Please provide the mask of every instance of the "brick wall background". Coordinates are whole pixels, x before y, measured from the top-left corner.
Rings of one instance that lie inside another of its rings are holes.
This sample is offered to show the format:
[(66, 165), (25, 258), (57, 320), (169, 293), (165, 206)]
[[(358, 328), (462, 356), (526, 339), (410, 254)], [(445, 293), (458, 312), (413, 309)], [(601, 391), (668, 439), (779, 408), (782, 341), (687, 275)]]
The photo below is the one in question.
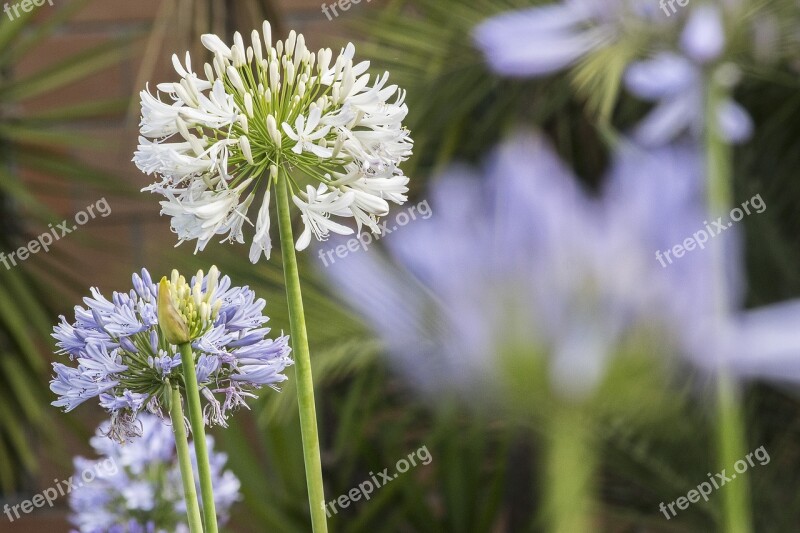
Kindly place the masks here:
[[(76, 122), (70, 125), (69, 134), (84, 138), (86, 142), (69, 149), (71, 154), (128, 184), (133, 191), (149, 184), (148, 178), (139, 172), (131, 161), (137, 143), (138, 103), (136, 96), (146, 79), (153, 80), (150, 85), (175, 78), (169, 58), (173, 52), (183, 53), (191, 39), (199, 44), (199, 36), (189, 26), (192, 20), (188, 12), (208, 2), (189, 0), (93, 0), (50, 39), (26, 54), (15, 67), (12, 76), (19, 79), (56, 66), (79, 51), (123, 37), (134, 38), (130, 55), (102, 72), (25, 103), (21, 112), (41, 112), (55, 107), (97, 99), (134, 98), (128, 117), (113, 116), (105, 119)], [(157, 200), (142, 193), (125, 197), (107, 196), (113, 213), (109, 217), (92, 220), (72, 236), (56, 243), (50, 256), (64, 257), (65, 267), (77, 280), (75, 298), (81, 297), (88, 286), (99, 286), (104, 292), (126, 287), (131, 273), (142, 266), (151, 266), (159, 251), (176, 243), (167, 218), (160, 217)], [(330, 22), (321, 11), (321, 0), (273, 0), (282, 28), (303, 32), (310, 46), (339, 46), (347, 36), (349, 23), (361, 10), (374, 9), (381, 0), (352, 6), (349, 11)], [(69, 219), (108, 193), (48, 175), (27, 172), (20, 178), (60, 216)], [(67, 532), (65, 499), (61, 499), (54, 510), (44, 509), (11, 524), (0, 514), (0, 532)], [(39, 454), (44, 462), (44, 469), (37, 483), (41, 489), (51, 486), (54, 478), (63, 479), (69, 475), (49, 450), (40, 449)], [(244, 8), (244, 0), (213, 0), (233, 7), (225, 11), (229, 24), (233, 14), (244, 31), (260, 26)], [(54, 8), (46, 4), (37, 8), (36, 17), (24, 32), (31, 32), (71, 0), (54, 0)], [(62, 444), (68, 453), (88, 453), (87, 443), (67, 440)], [(41, 255), (29, 258), (25, 267), (46, 271), (48, 263)], [(64, 301), (63, 312), (67, 312), (77, 300)], [(193, 251), (193, 246), (186, 244), (181, 250), (188, 255)], [(222, 20), (214, 21), (218, 28), (225, 26)], [(160, 27), (162, 38), (153, 37)], [(37, 235), (41, 230), (30, 228)], [(246, 248), (239, 250), (246, 257)]]

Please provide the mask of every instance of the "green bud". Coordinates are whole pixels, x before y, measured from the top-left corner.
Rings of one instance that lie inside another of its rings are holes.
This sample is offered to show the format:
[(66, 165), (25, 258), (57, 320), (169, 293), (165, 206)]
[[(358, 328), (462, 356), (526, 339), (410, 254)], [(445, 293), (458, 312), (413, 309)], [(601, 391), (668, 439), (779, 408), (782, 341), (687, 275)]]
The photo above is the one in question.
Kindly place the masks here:
[(177, 345), (186, 343), (191, 340), (189, 329), (184, 319), (179, 312), (172, 298), (170, 287), (170, 282), (164, 276), (159, 283), (158, 302), (158, 318), (161, 329), (164, 334), (166, 340), (171, 344)]

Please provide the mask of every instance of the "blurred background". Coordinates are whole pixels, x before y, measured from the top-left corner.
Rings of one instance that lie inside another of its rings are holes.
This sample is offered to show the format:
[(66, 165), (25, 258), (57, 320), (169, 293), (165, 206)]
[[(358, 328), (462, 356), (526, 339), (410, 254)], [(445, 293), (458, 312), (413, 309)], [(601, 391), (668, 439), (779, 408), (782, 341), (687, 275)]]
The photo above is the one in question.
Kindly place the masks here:
[[(288, 331), (280, 257), (252, 266), (246, 248), (217, 245), (194, 257), (191, 243), (174, 249), (175, 238), (153, 197), (137, 192), (151, 182), (130, 163), (137, 144), (140, 89), (175, 77), (169, 57), (188, 51), (201, 58), (199, 34), (213, 32), (228, 40), (237, 29), (246, 35), (267, 18), (281, 37), (291, 28), (304, 33), (310, 49), (356, 43), (358, 55), (391, 72), (391, 80), (406, 89), (416, 153), (404, 170), (412, 179), (409, 205), (428, 199), (428, 184), (454, 163), (479, 165), (508, 134), (520, 126), (536, 127), (589, 191), (598, 190), (609, 167), (609, 123), (625, 131), (648, 109), (618, 84), (627, 51), (620, 47), (607, 53), (604, 64), (585, 65), (581, 71), (531, 79), (493, 74), (470, 37), (475, 26), (495, 14), (540, 3), (520, 0), (366, 0), (330, 18), (316, 0), (56, 0), (13, 19), (0, 12), (0, 251), (10, 252), (104, 197), (112, 213), (92, 221), (11, 269), (0, 266), (0, 504), (16, 503), (73, 474), (72, 457), (92, 454), (87, 440), (105, 414), (93, 404), (65, 416), (49, 404), (54, 398), (48, 387), (53, 349), (52, 326), (95, 285), (105, 294), (130, 288), (130, 274), (145, 266), (157, 278), (174, 267), (186, 272), (216, 264), (238, 284), (252, 286), (266, 301), (273, 331)], [(478, 386), (464, 396), (423, 392), (388, 360), (386, 345), (351, 306), (340, 298), (313, 251), (301, 257), (320, 423), (326, 493), (331, 499), (425, 445), (434, 459), (380, 489), (370, 501), (354, 504), (331, 517), (332, 532), (510, 532), (542, 530), (536, 514), (542, 500), (539, 427), (480, 401), (489, 392)], [(743, 222), (748, 307), (780, 302), (799, 295), (800, 185), (800, 93), (798, 89), (797, 4), (777, 0), (747, 3), (744, 12), (774, 16), (770, 62), (743, 56), (737, 100), (752, 116), (756, 134), (734, 152), (734, 205), (759, 192), (770, 209)], [(701, 393), (704, 377), (686, 369), (656, 401), (661, 414), (637, 425), (604, 411), (590, 428), (599, 457), (597, 530), (624, 532), (714, 531), (720, 524), (719, 498), (690, 508), (668, 522), (658, 510), (659, 503), (678, 499), (716, 470), (707, 403)], [(268, 393), (235, 415), (230, 429), (211, 431), (243, 487), (228, 531), (309, 531), (300, 436), (291, 378), (280, 394)], [(794, 387), (750, 381), (741, 396), (750, 450), (765, 444), (772, 462), (748, 473), (757, 532), (797, 531), (800, 523), (800, 405)], [(67, 498), (61, 498), (53, 509), (42, 508), (13, 523), (0, 516), (0, 532), (69, 531)], [(756, 38), (744, 32), (735, 37), (750, 44)], [(618, 78), (604, 85), (600, 74)]]

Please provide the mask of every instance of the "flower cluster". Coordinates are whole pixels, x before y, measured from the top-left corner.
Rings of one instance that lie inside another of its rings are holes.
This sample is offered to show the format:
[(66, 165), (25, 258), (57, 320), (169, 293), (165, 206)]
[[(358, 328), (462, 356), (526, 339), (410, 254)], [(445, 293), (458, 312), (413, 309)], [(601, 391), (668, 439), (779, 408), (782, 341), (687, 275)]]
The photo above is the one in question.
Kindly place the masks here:
[[(727, 89), (732, 89), (739, 81), (739, 70), (729, 59), (736, 56), (725, 36), (725, 17), (746, 18), (737, 13), (737, 2), (720, 6), (705, 4), (687, 10), (686, 18), (665, 18), (655, 3), (638, 0), (615, 0), (607, 3), (581, 0), (564, 0), (563, 2), (503, 13), (479, 24), (474, 31), (474, 39), (491, 67), (500, 74), (523, 77), (536, 77), (551, 74), (584, 61), (590, 56), (626, 39), (635, 44), (631, 59), (639, 53), (643, 43), (648, 43), (648, 58), (626, 65), (624, 79), (627, 89), (637, 97), (657, 104), (652, 112), (637, 126), (634, 136), (639, 143), (649, 146), (662, 146), (686, 133), (695, 138), (701, 137), (706, 119), (705, 94), (711, 77)], [(728, 142), (739, 143), (747, 140), (752, 133), (752, 122), (746, 111), (729, 97), (711, 111), (715, 116), (720, 135)]]
[[(122, 446), (103, 437), (108, 430), (108, 423), (100, 427), (90, 444), (101, 459), (95, 460), (77, 457), (74, 462), (77, 473), (85, 472), (110, 463), (116, 466), (114, 470), (96, 478), (90, 483), (77, 484), (70, 494), (71, 521), (81, 533), (147, 533), (188, 532), (185, 503), (173, 432), (170, 427), (154, 415), (141, 415), (142, 437), (133, 443)], [(227, 458), (224, 453), (214, 451), (213, 437), (207, 437), (215, 502), (219, 520), (223, 526), (228, 520), (230, 507), (239, 499), (240, 482), (232, 472), (224, 470)], [(190, 457), (195, 461), (193, 446)]]
[(740, 75), (737, 67), (732, 62), (715, 66), (715, 62), (722, 59), (726, 44), (723, 14), (719, 8), (710, 5), (696, 8), (691, 14), (682, 32), (680, 42), (680, 53), (669, 51), (660, 51), (653, 58), (630, 64), (625, 75), (625, 82), (628, 89), (641, 99), (656, 102), (656, 107), (637, 127), (635, 134), (638, 141), (645, 145), (660, 146), (686, 132), (698, 139), (702, 137), (708, 112), (715, 117), (716, 127), (724, 140), (730, 143), (740, 143), (746, 141), (752, 133), (752, 120), (746, 111), (731, 98), (727, 98), (712, 110), (707, 110), (705, 105), (709, 68), (716, 81), (731, 90), (738, 82)]
[(524, 77), (549, 75), (574, 65), (591, 53), (610, 47), (626, 36), (643, 32), (645, 27), (657, 31), (673, 23), (660, 14), (654, 2), (639, 0), (564, 0), (556, 3), (503, 12), (482, 22), (475, 28), (473, 37), (478, 47), (485, 53), (487, 61), (495, 72), (505, 75)]
[(389, 203), (405, 203), (408, 179), (397, 166), (410, 156), (413, 143), (402, 122), (407, 113), (404, 92), (388, 82), (388, 73), (373, 79), (367, 72), (369, 62), (353, 63), (354, 47), (350, 43), (334, 61), (332, 50), (308, 51), (303, 35), (292, 31), (285, 41), (272, 42), (270, 23), (265, 21), (262, 34), (253, 30), (250, 44), (237, 32), (230, 48), (217, 35), (203, 35), (202, 44), (214, 54), (213, 62), (204, 64), (204, 78), (193, 72), (188, 52), (183, 65), (177, 56), (172, 57), (180, 82), (159, 84), (157, 89), (167, 95), (168, 101), (145, 90), (141, 94), (142, 111), (140, 144), (133, 160), (144, 173), (157, 175), (159, 180), (145, 189), (163, 196), (162, 213), (172, 217), (172, 228), (180, 241), (197, 240), (195, 251), (202, 250), (214, 236), (228, 234), (225, 240), (244, 243), (243, 230), (251, 203), (262, 197), (249, 256), (253, 264), (271, 252), (269, 205), (271, 187), (280, 179), (286, 179), (306, 229), (295, 243), (299, 251), (309, 245), (312, 235), (323, 241), (332, 232), (352, 235), (353, 229), (330, 220), (331, 215), (354, 218), (359, 232), (363, 225), (379, 233), (378, 219), (389, 212)]
[(686, 291), (683, 287), (707, 280), (709, 255), (694, 256), (675, 269), (662, 269), (653, 258), (653, 251), (680, 240), (703, 219), (697, 152), (684, 147), (645, 152), (627, 144), (616, 156), (603, 196), (589, 196), (540, 134), (519, 134), (498, 148), (483, 174), (457, 166), (435, 180), (431, 202), (437, 206), (437, 217), (410, 228), (387, 241), (388, 249), (401, 268), (391, 267), (377, 254), (359, 254), (349, 259), (345, 268), (336, 263), (325, 269), (347, 301), (364, 316), (384, 340), (397, 365), (420, 387), (433, 392), (447, 386), (468, 391), (499, 371), (500, 354), (519, 349), (545, 360), (552, 389), (562, 395), (581, 398), (591, 395), (605, 379), (610, 362), (625, 343), (636, 336), (669, 331), (674, 320), (666, 304), (682, 295), (693, 298), (675, 314), (708, 311), (707, 290)]
[[(69, 323), (64, 316), (53, 330), (60, 353), (67, 354), (78, 366), (54, 363), (55, 376), (50, 389), (60, 397), (52, 404), (69, 411), (91, 398), (99, 397), (100, 405), (111, 413), (109, 435), (116, 440), (123, 441), (139, 436), (141, 429), (136, 421), (138, 414), (146, 409), (163, 417), (162, 399), (171, 386), (182, 384), (181, 357), (177, 347), (168, 341), (158, 318), (159, 287), (153, 283), (149, 273), (143, 269), (140, 275), (133, 274), (133, 289), (128, 293), (115, 292), (109, 301), (95, 288), (91, 289), (92, 297), (83, 299), (87, 307), (75, 306), (75, 323)], [(191, 343), (196, 359), (196, 374), (205, 402), (204, 414), (207, 424), (225, 425), (228, 411), (245, 405), (245, 398), (253, 396), (253, 390), (264, 385), (275, 386), (287, 378), (280, 373), (292, 363), (287, 335), (274, 340), (265, 337), (271, 330), (263, 326), (269, 319), (262, 314), (266, 303), (246, 287), (233, 287), (227, 275), (219, 279), (215, 268), (206, 276), (201, 272), (190, 281), (197, 299), (214, 309), (212, 323)], [(214, 394), (225, 395), (221, 403)]]

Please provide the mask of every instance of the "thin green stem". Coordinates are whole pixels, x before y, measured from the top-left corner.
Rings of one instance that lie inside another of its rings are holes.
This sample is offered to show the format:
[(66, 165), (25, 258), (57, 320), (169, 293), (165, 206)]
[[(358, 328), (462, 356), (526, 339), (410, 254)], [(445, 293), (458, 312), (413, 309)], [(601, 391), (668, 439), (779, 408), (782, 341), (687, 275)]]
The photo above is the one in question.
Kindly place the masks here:
[(289, 312), (291, 339), (295, 363), (296, 382), (306, 474), (313, 533), (326, 533), (327, 529), (322, 472), (312, 373), (297, 261), (295, 254), (290, 211), (290, 202), (286, 175), (279, 175), (276, 184), (276, 198), (282, 255)]
[[(732, 173), (730, 146), (721, 138), (716, 121), (717, 115), (716, 110), (725, 97), (725, 90), (710, 78), (706, 104), (706, 140), (708, 187), (708, 206), (711, 217), (725, 216), (732, 205), (731, 177)], [(717, 419), (716, 438), (718, 464), (721, 469), (730, 469), (735, 462), (747, 455), (747, 442), (743, 417), (734, 379), (731, 375), (725, 361), (718, 360), (716, 415)], [(753, 530), (749, 495), (749, 483), (744, 479), (739, 479), (724, 490), (722, 496), (724, 529), (725, 533), (749, 533)], [(715, 267), (714, 284), (716, 316), (712, 327), (721, 327), (731, 309), (725, 276), (725, 256), (722, 242), (713, 242), (710, 247)], [(720, 354), (710, 354), (719, 360)]]
[(551, 419), (548, 434), (549, 441), (547, 446), (544, 482), (546, 530), (552, 533), (569, 533), (595, 531), (598, 527), (594, 522), (595, 503), (593, 498), (596, 457), (590, 433), (590, 425), (583, 420), (579, 409), (573, 406), (565, 406)]
[(196, 374), (194, 356), (190, 343), (186, 343), (179, 346), (182, 360), (182, 364), (190, 423), (192, 430), (202, 497), (204, 522), (207, 533), (217, 533), (218, 527), (207, 444), (199, 389)]
[[(734, 464), (745, 457), (747, 453), (747, 445), (745, 435), (745, 426), (735, 385), (730, 375), (726, 373), (718, 376), (717, 389), (717, 438), (718, 460), (721, 469), (731, 470)], [(727, 485), (722, 495), (724, 531), (728, 533), (752, 533), (752, 522), (749, 493), (749, 484), (745, 476), (739, 476), (733, 484)]]
[(169, 399), (170, 414), (175, 440), (177, 455), (179, 462), (187, 511), (188, 524), (191, 533), (203, 533), (202, 521), (190, 455), (181, 396), (178, 386), (176, 384), (171, 387), (171, 393)]

